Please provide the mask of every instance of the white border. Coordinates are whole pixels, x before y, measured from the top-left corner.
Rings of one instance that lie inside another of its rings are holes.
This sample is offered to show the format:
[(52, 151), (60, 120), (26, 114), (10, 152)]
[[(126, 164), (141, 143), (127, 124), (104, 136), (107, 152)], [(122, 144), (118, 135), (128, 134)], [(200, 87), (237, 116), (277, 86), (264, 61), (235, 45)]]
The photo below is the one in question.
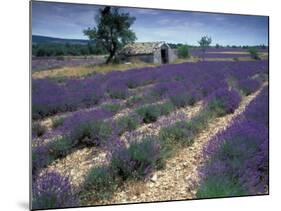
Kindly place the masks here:
[[(29, 180), (28, 170), (29, 108), (29, 5), (28, 0), (8, 0), (1, 2), (0, 22), (1, 32), (1, 69), (0, 81), (1, 99), (1, 109), (0, 122), (1, 126), (0, 169), (0, 188), (1, 210), (28, 210)], [(280, 122), (278, 117), (281, 117), (280, 111), (281, 105), (279, 89), (280, 89), (280, 59), (281, 55), (280, 48), (280, 8), (277, 0), (173, 0), (69, 0), (66, 2), (71, 2), (128, 6), (140, 7), (203, 11), (247, 14), (266, 15), (270, 15), (270, 196), (204, 200), (131, 205), (84, 208), (74, 210), (118, 210), (122, 211), (137, 210), (154, 210), (158, 208), (164, 210), (194, 210), (198, 211), (203, 210), (227, 211), (248, 210), (276, 210), (280, 205), (278, 200), (280, 197), (280, 182), (281, 176), (278, 171), (280, 168), (280, 151), (281, 149), (279, 135)]]

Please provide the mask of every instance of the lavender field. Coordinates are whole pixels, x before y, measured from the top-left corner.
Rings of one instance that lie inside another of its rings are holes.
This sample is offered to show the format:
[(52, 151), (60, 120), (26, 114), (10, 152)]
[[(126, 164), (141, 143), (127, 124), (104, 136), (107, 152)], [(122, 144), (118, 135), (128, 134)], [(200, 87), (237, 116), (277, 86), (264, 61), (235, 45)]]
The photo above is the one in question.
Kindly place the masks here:
[[(196, 57), (208, 59), (247, 59), (251, 59), (251, 55), (248, 50), (249, 49), (237, 48), (229, 48), (225, 47), (223, 48), (207, 48), (205, 54), (200, 48), (196, 48), (190, 49), (190, 54), (194, 57)], [(259, 54), (264, 56), (265, 57), (269, 56), (268, 55), (268, 48), (264, 48), (266, 49), (259, 49), (258, 52)]]
[[(110, 72), (105, 74), (97, 74), (81, 78), (50, 78), (32, 79), (32, 160), (33, 204), (35, 208), (49, 208), (122, 203), (218, 197), (268, 194), (268, 60), (252, 60), (250, 61), (208, 61), (190, 62)], [(50, 197), (51, 201), (45, 200)]]
[(103, 64), (105, 59), (104, 60), (104, 56), (77, 56), (67, 57), (60, 56), (56, 57), (33, 57), (32, 60), (32, 71), (34, 72), (42, 70), (46, 70), (51, 69), (65, 67), (70, 67), (82, 65), (92, 65)]

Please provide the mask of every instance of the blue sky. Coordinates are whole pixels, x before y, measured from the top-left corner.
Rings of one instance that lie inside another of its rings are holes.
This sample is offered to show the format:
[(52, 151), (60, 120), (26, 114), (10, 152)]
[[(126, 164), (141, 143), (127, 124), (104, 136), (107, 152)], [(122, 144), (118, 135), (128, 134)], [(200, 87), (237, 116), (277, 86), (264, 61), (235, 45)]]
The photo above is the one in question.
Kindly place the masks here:
[[(121, 8), (121, 12), (128, 12), (137, 19), (132, 26), (132, 28), (136, 34), (138, 42), (153, 41), (163, 41), (175, 43), (184, 43), (196, 45), (201, 36), (206, 35), (212, 36), (213, 44), (218, 43), (222, 45), (248, 45), (267, 44), (268, 40), (268, 17), (256, 16), (235, 15), (177, 11), (127, 8)], [(83, 33), (83, 29), (96, 26), (95, 17), (98, 13), (99, 6), (93, 5), (71, 4), (40, 2), (32, 2), (32, 35), (41, 35), (61, 38), (88, 39)]]

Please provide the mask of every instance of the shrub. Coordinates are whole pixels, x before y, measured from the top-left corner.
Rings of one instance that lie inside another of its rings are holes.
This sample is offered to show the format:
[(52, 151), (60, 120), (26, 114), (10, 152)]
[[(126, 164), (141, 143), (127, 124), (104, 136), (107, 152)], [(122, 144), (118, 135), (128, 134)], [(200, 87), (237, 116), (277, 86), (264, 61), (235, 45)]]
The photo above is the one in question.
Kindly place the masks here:
[(212, 112), (216, 115), (218, 116), (222, 116), (231, 113), (233, 113), (236, 108), (238, 107), (241, 100), (241, 96), (234, 90), (230, 90), (223, 88), (221, 89), (219, 89), (209, 96), (206, 101), (206, 107), (208, 111)]
[(258, 54), (258, 52), (256, 48), (250, 48), (248, 51), (253, 59), (258, 60), (260, 60), (260, 58)]
[(163, 159), (161, 151), (160, 144), (159, 140), (154, 137), (147, 137), (142, 140), (137, 142), (137, 141), (131, 143), (129, 147), (121, 146), (115, 149), (112, 154), (111, 161), (111, 167), (114, 173), (119, 176), (124, 180), (129, 179), (139, 179), (143, 178), (150, 173), (150, 172), (163, 166)]
[(171, 126), (166, 127), (161, 129), (160, 132), (159, 136), (162, 144), (167, 150), (173, 150), (174, 147), (180, 144), (184, 144), (183, 143), (187, 144), (191, 144), (191, 135), (189, 130), (187, 130), (186, 126), (186, 122), (179, 122)]
[(104, 121), (96, 120), (97, 121), (94, 120), (90, 121), (82, 122), (71, 132), (70, 136), (73, 141), (77, 141), (80, 143), (84, 143), (86, 144), (98, 146), (106, 141), (111, 135), (111, 128), (110, 124)]
[(135, 78), (129, 78), (126, 83), (127, 83), (128, 88), (131, 88), (132, 89), (137, 87), (140, 86), (140, 82)]
[(135, 96), (135, 95), (131, 97), (127, 100), (126, 105), (130, 107), (131, 107), (141, 102), (142, 101), (142, 97), (140, 96)]
[(63, 136), (54, 141), (49, 144), (49, 151), (51, 155), (55, 158), (57, 158), (65, 156), (76, 144), (76, 142), (74, 142), (67, 136)]
[(245, 119), (250, 119), (254, 121), (256, 121), (268, 127), (269, 123), (269, 108), (268, 87), (265, 87), (257, 97), (257, 98), (248, 105), (244, 113)]
[(172, 110), (173, 112), (174, 108), (174, 107), (172, 103), (170, 102), (164, 102), (166, 103), (162, 103), (160, 106), (159, 104), (160, 108), (161, 115), (167, 115), (171, 113)]
[(36, 122), (32, 124), (32, 136), (35, 137), (41, 137), (46, 131), (47, 130), (46, 127), (41, 124), (37, 122)]
[(113, 175), (109, 168), (106, 166), (99, 166), (101, 167), (96, 167), (92, 169), (91, 169), (86, 178), (83, 186), (86, 191), (82, 194), (82, 197), (85, 198), (92, 197), (99, 200), (109, 199), (111, 196), (117, 185), (116, 179), (114, 179)]
[(59, 174), (55, 172), (47, 172), (41, 176), (33, 183), (32, 190), (33, 197), (32, 198), (32, 209), (43, 209), (58, 208), (69, 207), (78, 205), (78, 200), (75, 194), (73, 193), (68, 177), (64, 177)]
[(124, 82), (122, 81), (111, 81), (111, 84), (110, 82), (107, 88), (108, 93), (111, 98), (120, 99), (124, 99), (128, 96), (129, 92), (128, 94), (128, 88)]
[(116, 103), (111, 103), (113, 104), (106, 104), (102, 106), (104, 109), (108, 111), (113, 113), (117, 113), (122, 107), (120, 104)]
[(147, 105), (136, 109), (135, 112), (141, 117), (143, 122), (146, 123), (148, 123), (155, 122), (160, 115), (161, 115), (161, 111), (159, 107), (159, 105)]
[(40, 146), (33, 147), (32, 152), (32, 174), (35, 175), (38, 170), (45, 167), (49, 164), (54, 160), (54, 157), (49, 154), (49, 150), (47, 145), (38, 145)]
[(209, 113), (205, 112), (204, 112), (199, 115), (195, 117), (188, 121), (181, 121), (167, 127), (161, 128), (159, 135), (161, 142), (162, 145), (168, 150), (174, 151), (172, 150), (177, 146), (189, 146), (193, 143), (195, 135), (196, 135), (202, 130), (205, 128), (210, 117)]
[(131, 131), (136, 129), (140, 123), (140, 118), (136, 115), (127, 115), (129, 116), (124, 116), (118, 119), (116, 125), (117, 123), (118, 130), (118, 134), (121, 135), (125, 132), (127, 131)]
[(189, 94), (185, 93), (180, 93), (182, 94), (177, 94), (170, 96), (170, 99), (173, 104), (178, 108), (184, 107), (188, 105), (195, 105), (193, 104), (197, 101), (196, 100), (195, 96), (193, 96)]
[(178, 54), (179, 58), (185, 58), (189, 57), (189, 52), (188, 47), (189, 49), (188, 45), (181, 45), (178, 49)]
[(247, 96), (248, 95), (249, 95), (254, 92), (257, 91), (260, 86), (260, 84), (257, 80), (249, 79), (243, 79), (245, 80), (240, 80), (238, 84), (238, 86), (242, 93)]
[(54, 118), (52, 121), (52, 124), (53, 128), (56, 128), (62, 125), (64, 121), (64, 118), (60, 117), (56, 117), (58, 118)]
[(152, 89), (151, 93), (150, 94), (151, 96), (159, 98), (163, 96), (169, 89), (169, 87), (170, 83), (157, 83)]

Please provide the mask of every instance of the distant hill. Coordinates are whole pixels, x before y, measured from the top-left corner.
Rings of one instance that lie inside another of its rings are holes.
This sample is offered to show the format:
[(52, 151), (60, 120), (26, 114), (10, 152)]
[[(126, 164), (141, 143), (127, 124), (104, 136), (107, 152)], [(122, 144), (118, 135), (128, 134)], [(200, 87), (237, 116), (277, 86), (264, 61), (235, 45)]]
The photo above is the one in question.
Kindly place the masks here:
[(80, 44), (84, 45), (88, 44), (89, 41), (88, 40), (78, 39), (69, 39), (57, 38), (44, 36), (36, 35), (32, 35), (32, 44), (64, 44), (68, 43), (69, 44)]

